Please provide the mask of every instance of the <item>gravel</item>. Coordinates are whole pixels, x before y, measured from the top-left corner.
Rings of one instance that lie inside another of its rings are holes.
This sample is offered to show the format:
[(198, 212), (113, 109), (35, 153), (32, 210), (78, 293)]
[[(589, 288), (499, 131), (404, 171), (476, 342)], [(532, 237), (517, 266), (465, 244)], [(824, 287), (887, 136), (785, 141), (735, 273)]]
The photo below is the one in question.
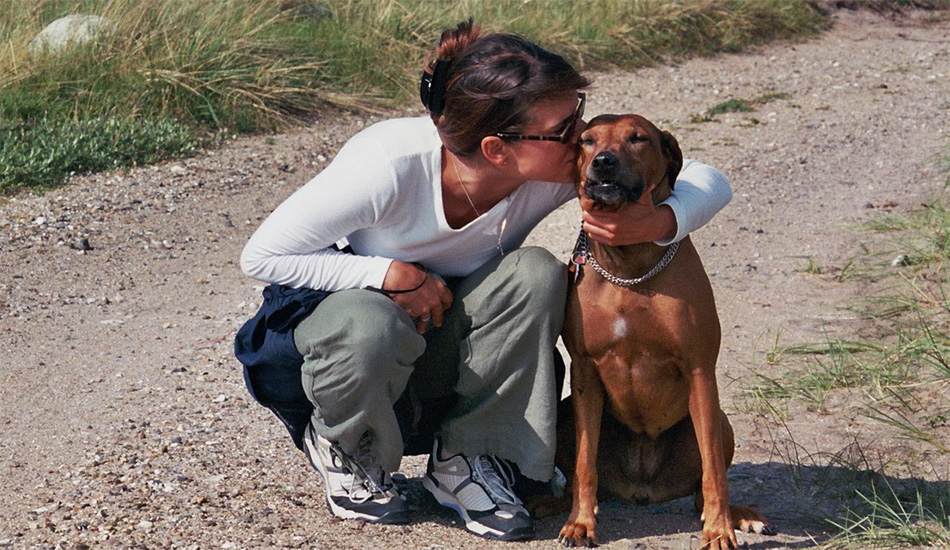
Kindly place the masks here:
[[(0, 548), (502, 548), (513, 544), (484, 542), (461, 530), (458, 520), (425, 497), (420, 481), (425, 457), (409, 457), (403, 463), (407, 489), (418, 508), (418, 520), (409, 526), (385, 527), (333, 520), (323, 504), (321, 483), (270, 413), (251, 401), (232, 353), (233, 335), (258, 307), (262, 285), (241, 275), (237, 261), (246, 238), (278, 203), (325, 166), (345, 140), (375, 118), (339, 113), (285, 134), (236, 138), (195, 158), (72, 179), (68, 186), (39, 195), (23, 194), (0, 202)], [(685, 154), (717, 166), (730, 176), (735, 196), (730, 205), (694, 237), (716, 290), (724, 333), (719, 378), (724, 408), (730, 412), (740, 444), (731, 474), (733, 501), (757, 506), (778, 525), (779, 536), (740, 535), (740, 540), (761, 548), (803, 548), (825, 537), (825, 526), (808, 517), (830, 505), (809, 475), (861, 442), (862, 449), (887, 451), (891, 440), (845, 405), (821, 413), (793, 405), (782, 422), (741, 410), (736, 399), (763, 373), (778, 375), (783, 367), (765, 360), (772, 345), (814, 341), (863, 329), (848, 309), (864, 287), (834, 278), (868, 236), (857, 227), (886, 213), (912, 211), (947, 184), (947, 172), (937, 160), (947, 154), (950, 111), (950, 25), (838, 11), (836, 28), (809, 42), (776, 44), (756, 52), (702, 59), (629, 73), (594, 74), (589, 113), (637, 111), (677, 135)], [(691, 548), (698, 543), (699, 521), (688, 498), (649, 508), (608, 501), (600, 507), (603, 548)], [(580, 215), (575, 204), (568, 204), (544, 222), (530, 239), (567, 259)], [(695, 116), (728, 99), (762, 100), (754, 112), (725, 114), (698, 123)], [(518, 548), (553, 548), (563, 516), (538, 521), (539, 538)], [(933, 454), (934, 471), (947, 472), (947, 457)], [(822, 276), (806, 273), (805, 265), (821, 266)]]

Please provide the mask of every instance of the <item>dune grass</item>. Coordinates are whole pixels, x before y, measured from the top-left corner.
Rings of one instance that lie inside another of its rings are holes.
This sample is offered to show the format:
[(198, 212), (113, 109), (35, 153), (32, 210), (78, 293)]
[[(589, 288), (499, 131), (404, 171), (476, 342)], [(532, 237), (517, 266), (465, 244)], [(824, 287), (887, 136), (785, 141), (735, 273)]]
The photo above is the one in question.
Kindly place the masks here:
[[(907, 546), (950, 546), (950, 482), (941, 466), (950, 456), (950, 398), (946, 389), (950, 383), (950, 215), (945, 197), (938, 197), (910, 216), (886, 216), (866, 226), (875, 244), (863, 246), (858, 259), (849, 262), (859, 273), (854, 282), (876, 290), (853, 310), (864, 318), (868, 336), (782, 346), (777, 343), (765, 355), (772, 364), (785, 364), (789, 372), (775, 376), (760, 373), (739, 407), (787, 422), (790, 402), (797, 401), (822, 414), (831, 406), (847, 408), (846, 414), (861, 416), (880, 425), (878, 436), (904, 442), (874, 463), (850, 464), (845, 470), (865, 473), (860, 483), (829, 482), (823, 491), (841, 496), (846, 505), (828, 521), (838, 532), (828, 545), (835, 548), (885, 548)], [(888, 478), (885, 471), (899, 461), (905, 473), (899, 478)], [(820, 468), (840, 469), (841, 464), (825, 461)], [(829, 399), (837, 393), (846, 398)]]
[[(685, 0), (681, 2), (608, 0), (550, 2), (515, 0), (412, 1), (380, 0), (217, 0), (213, 2), (188, 2), (173, 0), (6, 0), (0, 3), (0, 121), (0, 193), (58, 185), (66, 174), (100, 168), (87, 163), (68, 163), (66, 159), (82, 156), (62, 151), (94, 134), (113, 132), (112, 141), (121, 142), (117, 127), (136, 128), (146, 141), (155, 130), (155, 146), (142, 156), (123, 151), (110, 166), (188, 154), (196, 143), (215, 135), (278, 129), (307, 119), (328, 109), (387, 109), (414, 102), (421, 64), (442, 30), (472, 15), (486, 30), (521, 33), (562, 54), (583, 69), (630, 69), (690, 56), (739, 51), (774, 39), (811, 36), (828, 26), (828, 18), (805, 0)], [(29, 42), (46, 25), (59, 17), (74, 13), (106, 16), (115, 26), (114, 32), (102, 33), (96, 41), (58, 54), (30, 55)], [(54, 158), (58, 171), (23, 158), (28, 149), (37, 157)], [(192, 143), (166, 140), (170, 128), (192, 135)], [(60, 152), (34, 152), (45, 147), (59, 148)]]

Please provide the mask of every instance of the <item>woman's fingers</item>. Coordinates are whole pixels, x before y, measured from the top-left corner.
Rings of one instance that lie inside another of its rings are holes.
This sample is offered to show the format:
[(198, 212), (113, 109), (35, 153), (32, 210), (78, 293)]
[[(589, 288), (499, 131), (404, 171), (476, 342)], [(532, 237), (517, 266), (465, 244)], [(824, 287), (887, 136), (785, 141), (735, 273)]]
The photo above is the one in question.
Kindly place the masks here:
[(412, 292), (393, 296), (394, 301), (408, 313), (413, 320), (419, 333), (425, 332), (430, 326), (441, 327), (444, 322), (445, 311), (451, 306), (453, 299), (451, 291), (437, 277), (430, 277), (420, 288)]

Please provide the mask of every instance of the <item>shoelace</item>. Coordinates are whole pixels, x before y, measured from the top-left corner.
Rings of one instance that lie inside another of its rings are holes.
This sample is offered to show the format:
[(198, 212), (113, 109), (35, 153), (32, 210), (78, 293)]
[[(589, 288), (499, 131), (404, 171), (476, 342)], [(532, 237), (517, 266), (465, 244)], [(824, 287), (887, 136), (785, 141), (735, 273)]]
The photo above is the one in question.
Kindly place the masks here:
[[(377, 463), (375, 457), (371, 451), (371, 440), (367, 435), (360, 439), (355, 461), (347, 455), (335, 444), (333, 445), (335, 452), (334, 457), (340, 461), (342, 466), (349, 470), (351, 474), (350, 484), (348, 491), (355, 502), (361, 503), (372, 499), (374, 495), (385, 493), (392, 485), (384, 483), (385, 473)], [(366, 490), (365, 496), (358, 498), (353, 498), (361, 489)]]
[(510, 466), (492, 455), (478, 455), (473, 459), (467, 459), (472, 469), (472, 478), (485, 488), (494, 503), (500, 504), (522, 505), (520, 499), (516, 496), (511, 487), (514, 483), (514, 476)]

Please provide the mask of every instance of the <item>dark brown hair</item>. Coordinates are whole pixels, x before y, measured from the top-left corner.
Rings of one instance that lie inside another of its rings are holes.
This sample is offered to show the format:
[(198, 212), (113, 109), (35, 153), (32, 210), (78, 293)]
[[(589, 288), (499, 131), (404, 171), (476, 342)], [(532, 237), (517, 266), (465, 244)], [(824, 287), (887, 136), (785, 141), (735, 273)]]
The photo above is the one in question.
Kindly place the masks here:
[[(539, 100), (550, 99), (587, 87), (590, 82), (578, 73), (565, 59), (517, 35), (497, 34), (480, 35), (480, 28), (470, 19), (442, 33), (439, 47), (431, 54), (423, 76), (431, 81), (437, 61), (443, 60), (444, 79), (445, 84), (444, 97), (437, 98), (438, 109), (430, 109), (430, 114), (447, 148), (457, 155), (468, 156), (478, 151), (482, 138), (497, 132), (511, 131), (528, 122), (528, 110)], [(431, 100), (423, 99), (428, 108), (433, 104)]]

